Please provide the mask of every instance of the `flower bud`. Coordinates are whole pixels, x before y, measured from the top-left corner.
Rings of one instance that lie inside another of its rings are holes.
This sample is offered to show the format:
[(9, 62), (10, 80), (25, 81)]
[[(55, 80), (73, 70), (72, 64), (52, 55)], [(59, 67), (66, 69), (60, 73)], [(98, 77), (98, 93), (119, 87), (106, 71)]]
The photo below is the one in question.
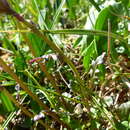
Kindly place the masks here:
[(15, 12), (10, 6), (7, 0), (0, 0), (0, 13), (9, 14), (14, 14)]

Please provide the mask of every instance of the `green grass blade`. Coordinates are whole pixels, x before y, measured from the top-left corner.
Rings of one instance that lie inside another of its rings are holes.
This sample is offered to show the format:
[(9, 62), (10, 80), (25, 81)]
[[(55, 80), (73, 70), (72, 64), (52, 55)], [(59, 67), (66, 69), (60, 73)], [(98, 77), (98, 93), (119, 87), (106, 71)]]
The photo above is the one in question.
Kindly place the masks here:
[[(97, 36), (95, 35), (99, 36), (103, 36), (107, 37), (108, 33), (107, 31), (93, 30), (78, 29), (66, 29), (62, 30), (51, 30), (45, 31), (53, 34), (66, 34), (81, 35), (94, 35)], [(124, 38), (123, 37), (119, 35), (114, 33), (110, 33), (110, 36), (115, 39), (117, 39), (124, 42)]]
[(0, 97), (2, 101), (3, 106), (4, 105), (8, 112), (10, 112), (14, 110), (15, 109), (12, 103), (9, 98), (3, 90), (0, 94)]
[(52, 29), (54, 28), (60, 13), (64, 4), (65, 4), (65, 0), (62, 0), (60, 5), (55, 14), (54, 19), (53, 17), (53, 22), (51, 26), (51, 30)]

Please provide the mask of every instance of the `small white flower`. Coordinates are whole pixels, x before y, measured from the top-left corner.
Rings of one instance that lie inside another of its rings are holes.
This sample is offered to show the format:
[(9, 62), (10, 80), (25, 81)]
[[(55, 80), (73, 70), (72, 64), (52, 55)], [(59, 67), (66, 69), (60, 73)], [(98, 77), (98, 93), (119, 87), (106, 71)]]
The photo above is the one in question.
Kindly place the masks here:
[(66, 97), (71, 98), (72, 95), (69, 93), (65, 92), (61, 94)]
[(74, 110), (74, 113), (78, 115), (82, 114), (83, 112), (83, 108), (82, 110), (81, 104), (77, 104)]
[(39, 114), (34, 116), (33, 120), (36, 121), (40, 119), (45, 117), (45, 116), (41, 111)]

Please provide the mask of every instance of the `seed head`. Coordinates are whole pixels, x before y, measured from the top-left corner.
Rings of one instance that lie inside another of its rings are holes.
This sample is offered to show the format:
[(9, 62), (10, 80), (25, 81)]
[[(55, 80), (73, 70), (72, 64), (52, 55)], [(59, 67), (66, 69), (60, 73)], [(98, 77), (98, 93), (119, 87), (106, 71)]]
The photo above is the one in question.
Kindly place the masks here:
[(15, 12), (10, 6), (7, 0), (0, 0), (0, 13), (3, 14), (14, 14)]

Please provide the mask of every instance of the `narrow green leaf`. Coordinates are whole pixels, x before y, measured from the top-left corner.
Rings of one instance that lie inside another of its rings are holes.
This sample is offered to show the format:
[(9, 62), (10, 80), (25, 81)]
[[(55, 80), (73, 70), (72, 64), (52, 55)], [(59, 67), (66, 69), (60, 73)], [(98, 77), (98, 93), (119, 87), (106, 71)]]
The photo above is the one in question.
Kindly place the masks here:
[(60, 5), (55, 14), (53, 20), (51, 27), (52, 30), (54, 28), (60, 13), (62, 9), (64, 4), (65, 4), (65, 0), (62, 0)]
[(14, 111), (15, 108), (14, 107), (12, 103), (4, 91), (3, 91), (1, 92), (0, 93), (0, 97), (3, 105), (4, 105), (8, 112)]
[(84, 67), (86, 70), (87, 71), (88, 71), (90, 66), (91, 60), (91, 59), (95, 57), (96, 53), (95, 46), (95, 41), (92, 41), (90, 45), (83, 51), (82, 55), (84, 55), (83, 62)]
[(36, 35), (32, 33), (29, 33), (27, 34), (29, 39), (30, 40), (35, 51), (35, 53), (37, 57), (42, 56), (45, 52), (45, 50), (46, 44), (43, 44), (43, 40)]

